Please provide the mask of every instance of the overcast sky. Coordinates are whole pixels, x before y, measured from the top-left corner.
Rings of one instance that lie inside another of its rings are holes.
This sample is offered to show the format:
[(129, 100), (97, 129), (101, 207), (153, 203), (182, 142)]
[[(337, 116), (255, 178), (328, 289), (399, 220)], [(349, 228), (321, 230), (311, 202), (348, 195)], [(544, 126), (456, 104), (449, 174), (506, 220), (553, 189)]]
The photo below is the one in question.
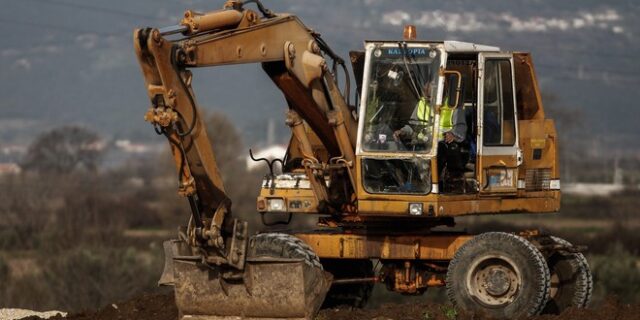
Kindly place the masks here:
[[(505, 1), (498, 0), (404, 1), (365, 0), (353, 1), (329, 0), (265, 0), (263, 4), (277, 12), (297, 13), (307, 25), (322, 33), (325, 39), (344, 57), (350, 49), (360, 49), (364, 39), (400, 38), (403, 24), (417, 24), (419, 39), (453, 39), (495, 45), (508, 50), (533, 51), (543, 91), (557, 95), (561, 104), (586, 109), (592, 128), (609, 133), (637, 134), (635, 122), (640, 113), (630, 102), (637, 99), (636, 88), (640, 83), (640, 67), (635, 58), (640, 52), (639, 6), (636, 1), (563, 1), (551, 0)], [(3, 35), (0, 51), (0, 138), (9, 139), (8, 126), (13, 134), (23, 138), (33, 136), (35, 131), (66, 123), (78, 123), (92, 127), (108, 136), (154, 139), (151, 128), (143, 122), (142, 116), (149, 104), (131, 44), (132, 29), (142, 26), (164, 26), (176, 23), (184, 9), (215, 10), (225, 1), (91, 0), (1, 0), (3, 9), (0, 13), (0, 24)], [(194, 83), (199, 102), (206, 110), (217, 110), (228, 114), (245, 132), (247, 140), (257, 140), (266, 130), (266, 120), (273, 118), (281, 125), (285, 106), (281, 95), (257, 65), (250, 65), (197, 71)], [(614, 114), (616, 124), (601, 121)], [(280, 131), (284, 135), (286, 128), (282, 125)]]

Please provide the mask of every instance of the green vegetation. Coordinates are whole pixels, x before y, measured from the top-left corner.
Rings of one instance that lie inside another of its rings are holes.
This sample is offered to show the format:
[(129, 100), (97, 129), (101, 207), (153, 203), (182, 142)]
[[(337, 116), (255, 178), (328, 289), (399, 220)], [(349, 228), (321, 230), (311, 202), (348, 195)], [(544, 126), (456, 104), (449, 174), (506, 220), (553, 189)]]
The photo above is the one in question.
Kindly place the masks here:
[[(190, 213), (186, 201), (176, 194), (175, 168), (168, 151), (159, 158), (143, 158), (129, 161), (125, 166), (111, 169), (96, 167), (98, 156), (61, 154), (61, 158), (52, 157), (51, 146), (41, 141), (57, 141), (59, 137), (72, 136), (63, 140), (68, 150), (78, 150), (89, 140), (95, 142), (97, 138), (91, 134), (89, 139), (72, 138), (77, 135), (86, 136), (81, 130), (65, 127), (40, 136), (29, 150), (29, 164), (21, 175), (0, 177), (0, 258), (0, 307), (19, 307), (39, 310), (46, 309), (59, 309), (69, 311), (93, 309), (146, 292), (158, 290), (157, 283), (164, 265), (162, 242), (175, 235), (178, 226), (186, 223)], [(235, 198), (234, 213), (257, 223), (259, 216), (255, 213), (255, 200), (253, 196), (261, 178), (262, 171), (252, 175), (244, 170), (244, 162), (232, 161), (245, 152), (238, 134), (224, 117), (215, 114), (209, 120), (215, 130), (211, 134), (220, 159), (231, 164), (224, 167), (225, 178), (233, 177), (226, 186), (228, 191), (242, 198)], [(66, 149), (59, 145), (53, 149)]]
[(640, 271), (640, 258), (632, 252), (625, 248), (622, 243), (616, 242), (609, 248), (605, 254), (595, 255), (588, 257), (594, 276), (595, 289), (594, 293), (599, 300), (603, 299), (605, 293), (611, 293), (618, 297), (622, 302), (636, 302), (640, 301)]
[(440, 309), (443, 314), (447, 319), (452, 320), (457, 319), (458, 313), (455, 307), (451, 305), (447, 304), (441, 306)]

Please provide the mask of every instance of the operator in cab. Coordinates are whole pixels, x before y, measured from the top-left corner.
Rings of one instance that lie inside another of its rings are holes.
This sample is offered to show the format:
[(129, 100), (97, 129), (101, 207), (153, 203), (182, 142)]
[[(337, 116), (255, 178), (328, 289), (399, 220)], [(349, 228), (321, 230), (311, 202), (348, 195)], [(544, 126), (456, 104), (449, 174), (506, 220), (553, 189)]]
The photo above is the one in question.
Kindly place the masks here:
[(422, 88), (422, 94), (416, 103), (410, 118), (410, 123), (406, 124), (398, 130), (394, 131), (393, 136), (394, 140), (401, 144), (407, 141), (412, 145), (424, 146), (428, 145), (428, 142), (431, 136), (428, 130), (426, 129), (429, 124), (432, 117), (432, 109), (429, 103), (431, 99), (431, 82), (426, 82)]
[(462, 157), (461, 147), (465, 143), (468, 127), (463, 103), (461, 106), (453, 107), (449, 106), (449, 96), (448, 83), (445, 83), (444, 89), (445, 99), (440, 109), (439, 134), (439, 138), (437, 154), (438, 170), (440, 174), (440, 179), (442, 179), (442, 173), (446, 167), (449, 171), (464, 168), (465, 163)]

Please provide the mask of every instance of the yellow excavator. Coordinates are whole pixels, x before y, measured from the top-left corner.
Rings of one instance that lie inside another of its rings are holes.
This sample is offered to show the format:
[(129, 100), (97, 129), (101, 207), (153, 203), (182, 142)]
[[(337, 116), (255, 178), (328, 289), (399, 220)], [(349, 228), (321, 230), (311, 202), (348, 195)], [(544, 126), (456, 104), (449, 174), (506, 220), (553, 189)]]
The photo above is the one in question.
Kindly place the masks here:
[[(312, 319), (322, 305), (364, 306), (376, 283), (383, 283), (389, 290), (409, 295), (423, 294), (428, 287), (444, 287), (452, 303), (459, 309), (496, 318), (516, 318), (586, 306), (592, 294), (591, 272), (580, 248), (560, 238), (533, 231), (517, 233), (489, 232), (476, 235), (450, 231), (457, 216), (518, 213), (545, 214), (559, 211), (561, 193), (557, 155), (557, 136), (553, 120), (546, 118), (530, 53), (502, 51), (497, 47), (454, 41), (417, 41), (415, 27), (406, 26), (402, 40), (364, 41), (364, 50), (349, 52), (356, 87), (352, 88), (346, 64), (317, 33), (304, 25), (295, 15), (271, 12), (259, 1), (227, 1), (222, 9), (205, 13), (187, 10), (178, 25), (162, 28), (143, 28), (134, 31), (134, 45), (151, 105), (145, 116), (157, 133), (167, 137), (177, 168), (180, 194), (188, 199), (191, 214), (187, 226), (180, 228), (176, 239), (164, 243), (166, 262), (160, 284), (173, 286), (181, 319)], [(283, 94), (288, 108), (285, 121), (293, 133), (284, 159), (267, 162), (269, 171), (259, 189), (256, 212), (266, 225), (289, 223), (293, 214), (317, 216), (317, 228), (311, 231), (267, 232), (250, 235), (247, 222), (234, 217), (195, 98), (190, 69), (257, 62)]]

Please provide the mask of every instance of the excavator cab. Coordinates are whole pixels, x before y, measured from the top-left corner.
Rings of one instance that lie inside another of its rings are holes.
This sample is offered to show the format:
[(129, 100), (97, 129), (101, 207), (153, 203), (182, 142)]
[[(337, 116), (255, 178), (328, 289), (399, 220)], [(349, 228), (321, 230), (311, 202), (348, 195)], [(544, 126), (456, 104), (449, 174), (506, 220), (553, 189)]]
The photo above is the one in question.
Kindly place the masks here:
[(431, 192), (431, 158), (435, 157), (437, 143), (435, 109), (442, 101), (442, 78), (439, 71), (444, 67), (444, 52), (440, 47), (420, 43), (410, 44), (400, 42), (390, 43), (367, 43), (366, 59), (359, 119), (358, 143), (356, 151), (362, 174), (362, 187), (365, 192), (373, 194), (402, 194), (425, 195)]
[[(537, 84), (529, 54), (502, 52), (496, 47), (453, 41), (430, 42), (418, 41), (366, 41), (364, 51), (350, 53), (360, 99), (357, 148), (357, 193), (360, 214), (408, 214), (411, 206), (424, 208), (425, 216), (451, 216), (495, 211), (495, 206), (478, 207), (478, 211), (468, 211), (465, 201), (507, 196), (517, 207), (526, 212), (554, 212), (559, 203), (555, 141), (556, 134), (551, 120), (545, 119), (538, 91), (530, 89)], [(383, 207), (375, 204), (382, 197), (389, 202)], [(447, 132), (456, 138), (448, 142)]]
[(391, 43), (367, 44), (367, 60), (364, 77), (359, 121), (358, 142), (356, 150), (362, 173), (362, 187), (367, 193), (390, 194), (406, 194), (425, 195), (431, 192), (431, 167), (430, 160), (435, 154), (434, 145), (436, 131), (435, 118), (435, 107), (441, 99), (442, 86), (439, 71), (443, 65), (443, 51), (428, 44), (412, 44), (397, 42)]

